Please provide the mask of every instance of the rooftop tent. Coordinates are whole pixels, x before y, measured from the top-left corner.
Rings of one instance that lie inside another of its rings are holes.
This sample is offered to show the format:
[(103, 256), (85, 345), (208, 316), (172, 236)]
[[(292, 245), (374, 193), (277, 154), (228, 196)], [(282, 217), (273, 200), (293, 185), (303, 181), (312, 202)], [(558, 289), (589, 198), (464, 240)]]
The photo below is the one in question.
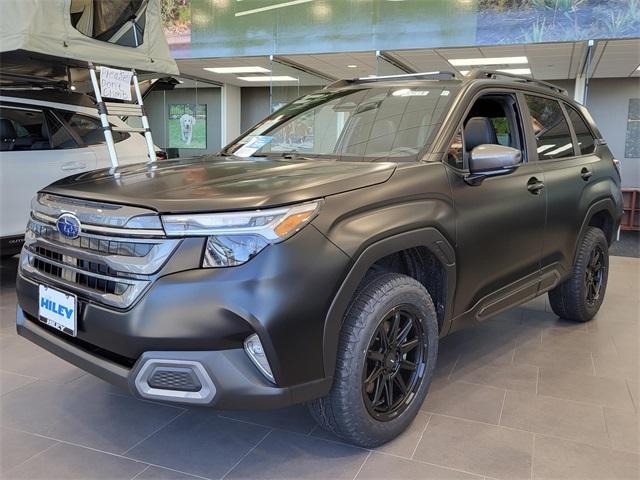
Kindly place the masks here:
[(89, 62), (118, 68), (135, 69), (140, 73), (154, 73), (177, 75), (178, 69), (171, 55), (162, 30), (160, 12), (160, 0), (3, 0), (3, 14), (0, 18), (0, 59), (3, 81), (9, 76), (26, 79), (34, 77), (46, 82), (58, 81), (65, 82), (70, 74), (68, 67), (86, 67)]

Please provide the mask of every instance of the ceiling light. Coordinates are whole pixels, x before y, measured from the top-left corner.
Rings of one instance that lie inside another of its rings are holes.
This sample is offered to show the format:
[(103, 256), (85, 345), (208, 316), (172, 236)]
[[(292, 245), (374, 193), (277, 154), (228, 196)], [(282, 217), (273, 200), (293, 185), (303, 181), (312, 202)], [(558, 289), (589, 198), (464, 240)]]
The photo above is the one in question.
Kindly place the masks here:
[(530, 68), (523, 68), (517, 69), (519, 68), (510, 68), (508, 69), (499, 69), (496, 71), (500, 72), (517, 75), (531, 75), (531, 72)]
[(484, 58), (448, 59), (449, 63), (454, 66), (477, 66), (498, 65), (527, 64), (528, 60), (526, 56), (519, 56), (517, 57), (498, 57)]
[(295, 78), (290, 76), (270, 76), (267, 75), (263, 76), (259, 76), (237, 77), (237, 78), (244, 81), (251, 82), (278, 82), (295, 81), (299, 80)]
[(256, 66), (239, 66), (235, 67), (206, 67), (202, 69), (213, 73), (222, 74), (232, 74), (255, 73), (269, 73), (270, 70), (262, 67)]
[(252, 9), (235, 13), (234, 16), (237, 17), (249, 15), (282, 8), (311, 2), (312, 0), (292, 0), (286, 2)]
[(357, 65), (353, 64), (349, 64), (348, 66), (347, 64), (347, 68), (357, 68)]

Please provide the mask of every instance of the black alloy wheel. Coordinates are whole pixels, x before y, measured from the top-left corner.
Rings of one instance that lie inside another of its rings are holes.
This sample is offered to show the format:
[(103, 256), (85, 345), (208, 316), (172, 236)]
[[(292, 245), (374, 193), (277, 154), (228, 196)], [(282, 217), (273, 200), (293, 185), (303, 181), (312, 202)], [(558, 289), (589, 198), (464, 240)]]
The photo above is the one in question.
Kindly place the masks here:
[(399, 305), (384, 316), (376, 329), (368, 346), (363, 374), (362, 391), (365, 404), (370, 415), (380, 421), (389, 421), (402, 414), (410, 404), (421, 384), (427, 356), (427, 344), (421, 322), (415, 309), (409, 305)]
[(592, 251), (587, 265), (585, 271), (585, 289), (586, 301), (590, 306), (594, 305), (599, 301), (603, 283), (605, 267), (604, 253), (599, 245), (596, 245)]

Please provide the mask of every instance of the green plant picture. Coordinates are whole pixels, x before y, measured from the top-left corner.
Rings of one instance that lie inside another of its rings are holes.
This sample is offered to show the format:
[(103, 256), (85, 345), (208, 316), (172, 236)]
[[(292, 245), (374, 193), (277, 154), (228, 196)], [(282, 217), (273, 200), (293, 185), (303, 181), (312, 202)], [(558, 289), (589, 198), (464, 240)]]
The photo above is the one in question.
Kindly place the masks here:
[(170, 104), (168, 116), (169, 148), (196, 149), (207, 149), (207, 108), (206, 104)]

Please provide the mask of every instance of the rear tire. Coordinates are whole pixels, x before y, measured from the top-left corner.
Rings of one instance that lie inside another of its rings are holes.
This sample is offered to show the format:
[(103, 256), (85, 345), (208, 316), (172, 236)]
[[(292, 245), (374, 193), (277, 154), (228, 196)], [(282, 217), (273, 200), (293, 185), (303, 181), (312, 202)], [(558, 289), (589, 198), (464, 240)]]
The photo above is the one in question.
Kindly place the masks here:
[(407, 428), (417, 414), (427, 393), (435, 368), (438, 345), (438, 323), (432, 299), (423, 285), (411, 277), (394, 273), (383, 273), (366, 278), (354, 297), (343, 324), (338, 350), (338, 355), (333, 387), (327, 396), (308, 403), (309, 410), (319, 425), (348, 442), (366, 448), (372, 448), (390, 441)]
[(549, 299), (551, 307), (555, 314), (562, 318), (579, 322), (586, 322), (592, 319), (598, 311), (603, 301), (607, 285), (609, 265), (608, 242), (602, 230), (589, 226), (580, 244), (571, 276), (565, 281), (549, 292)]

